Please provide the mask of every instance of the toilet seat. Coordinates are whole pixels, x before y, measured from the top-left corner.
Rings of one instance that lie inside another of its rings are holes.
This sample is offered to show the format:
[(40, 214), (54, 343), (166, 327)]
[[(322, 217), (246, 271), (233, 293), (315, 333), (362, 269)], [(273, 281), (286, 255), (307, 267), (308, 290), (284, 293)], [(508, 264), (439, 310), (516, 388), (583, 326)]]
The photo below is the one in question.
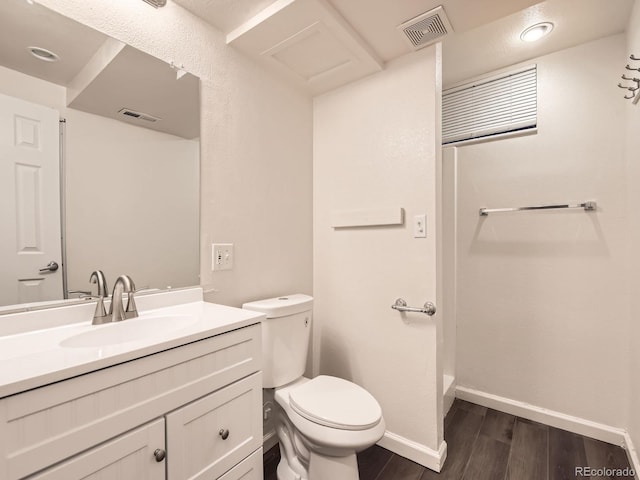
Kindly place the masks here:
[(316, 424), (342, 430), (366, 430), (375, 426), (381, 421), (382, 413), (379, 404), (371, 394), (361, 387), (349, 381), (335, 377), (321, 375), (289, 391), (289, 406), (299, 415)]

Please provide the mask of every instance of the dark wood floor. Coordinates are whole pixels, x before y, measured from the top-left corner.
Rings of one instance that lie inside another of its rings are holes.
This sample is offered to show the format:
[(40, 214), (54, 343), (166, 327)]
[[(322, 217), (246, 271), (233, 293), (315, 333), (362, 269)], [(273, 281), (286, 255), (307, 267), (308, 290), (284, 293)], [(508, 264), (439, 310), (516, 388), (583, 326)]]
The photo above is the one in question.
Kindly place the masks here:
[[(576, 475), (576, 467), (589, 467), (593, 469), (619, 469), (630, 468), (624, 449), (612, 445), (456, 399), (445, 420), (445, 437), (448, 447), (448, 456), (442, 472), (438, 474), (376, 445), (357, 455), (361, 480), (509, 480), (628, 479), (634, 477)], [(265, 454), (264, 480), (276, 480), (276, 468), (280, 457), (276, 447)]]

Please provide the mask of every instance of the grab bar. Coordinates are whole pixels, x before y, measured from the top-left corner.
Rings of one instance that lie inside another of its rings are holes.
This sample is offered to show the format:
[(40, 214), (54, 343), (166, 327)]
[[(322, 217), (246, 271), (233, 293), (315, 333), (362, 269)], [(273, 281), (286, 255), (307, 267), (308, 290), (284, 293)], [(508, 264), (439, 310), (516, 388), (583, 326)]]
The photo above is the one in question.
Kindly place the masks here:
[(597, 208), (597, 203), (594, 201), (589, 201), (577, 204), (556, 204), (536, 206), (517, 207), (507, 208), (493, 208), (495, 209), (482, 208), (478, 211), (480, 216), (487, 216), (491, 213), (513, 212), (535, 210), (559, 209), (576, 208), (582, 208), (586, 211), (595, 211)]
[(395, 302), (391, 307), (391, 308), (396, 310), (402, 312), (423, 313), (429, 316), (433, 316), (436, 312), (436, 306), (431, 302), (426, 302), (422, 308), (408, 307), (406, 301), (399, 297)]

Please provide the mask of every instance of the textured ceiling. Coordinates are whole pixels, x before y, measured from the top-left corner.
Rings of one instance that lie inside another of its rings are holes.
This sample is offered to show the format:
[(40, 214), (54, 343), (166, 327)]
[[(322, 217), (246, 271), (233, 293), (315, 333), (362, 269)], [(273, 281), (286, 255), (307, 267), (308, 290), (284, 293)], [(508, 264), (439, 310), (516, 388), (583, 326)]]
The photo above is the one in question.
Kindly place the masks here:
[[(326, 3), (341, 20), (351, 27), (354, 35), (384, 62), (412, 52), (396, 26), (440, 4), (444, 6), (454, 32), (443, 39), (443, 83), (447, 86), (484, 73), (529, 60), (542, 55), (624, 31), (634, 0), (549, 0), (542, 2), (530, 0), (317, 0)], [(0, 0), (0, 65), (66, 86), (106, 39), (104, 35), (59, 15), (50, 15), (48, 9), (20, 0)], [(258, 16), (267, 8), (279, 4), (292, 4), (304, 0), (174, 0), (225, 33), (229, 33)], [(524, 43), (519, 38), (520, 32), (527, 26), (540, 21), (553, 21), (555, 30), (540, 42)], [(37, 46), (51, 49), (60, 54), (61, 60), (55, 63), (41, 62), (25, 53), (27, 46)]]
[[(538, 56), (624, 31), (634, 0), (549, 0), (542, 2), (531, 0), (326, 0), (384, 62), (412, 52), (397, 30), (397, 25), (442, 4), (455, 32), (443, 38), (443, 82), (447, 85), (493, 70), (529, 60)], [(274, 4), (289, 3), (298, 0), (173, 0), (227, 34), (253, 18), (261, 11)], [(520, 41), (519, 36), (524, 27), (540, 21), (553, 21), (557, 26), (549, 36), (537, 43), (529, 44)]]
[[(613, 2), (606, 0), (548, 0), (487, 24), (447, 37), (443, 43), (443, 81), (446, 86), (474, 76), (535, 58), (550, 53), (624, 31), (633, 5), (633, 0), (617, 0)], [(537, 42), (529, 43), (520, 40), (520, 34), (528, 26), (544, 21), (554, 22), (554, 30), (546, 37)], [(616, 8), (611, 8), (614, 2)]]
[(409, 52), (406, 43), (398, 32), (396, 27), (405, 22), (442, 4), (455, 33), (464, 32), (496, 20), (521, 10), (538, 2), (538, 0), (433, 0), (396, 1), (380, 0), (331, 0), (332, 4), (386, 62)]

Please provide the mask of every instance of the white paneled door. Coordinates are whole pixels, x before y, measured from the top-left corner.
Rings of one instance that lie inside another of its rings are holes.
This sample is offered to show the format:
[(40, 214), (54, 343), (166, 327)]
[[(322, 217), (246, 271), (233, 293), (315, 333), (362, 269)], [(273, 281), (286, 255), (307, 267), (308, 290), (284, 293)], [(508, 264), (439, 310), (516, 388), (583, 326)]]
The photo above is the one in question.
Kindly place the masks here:
[[(59, 113), (55, 110), (0, 94), (0, 296), (0, 305), (45, 301), (63, 298), (62, 279), (60, 212)], [(47, 271), (41, 271), (49, 265), (53, 266)], [(60, 267), (55, 269), (54, 263)]]

